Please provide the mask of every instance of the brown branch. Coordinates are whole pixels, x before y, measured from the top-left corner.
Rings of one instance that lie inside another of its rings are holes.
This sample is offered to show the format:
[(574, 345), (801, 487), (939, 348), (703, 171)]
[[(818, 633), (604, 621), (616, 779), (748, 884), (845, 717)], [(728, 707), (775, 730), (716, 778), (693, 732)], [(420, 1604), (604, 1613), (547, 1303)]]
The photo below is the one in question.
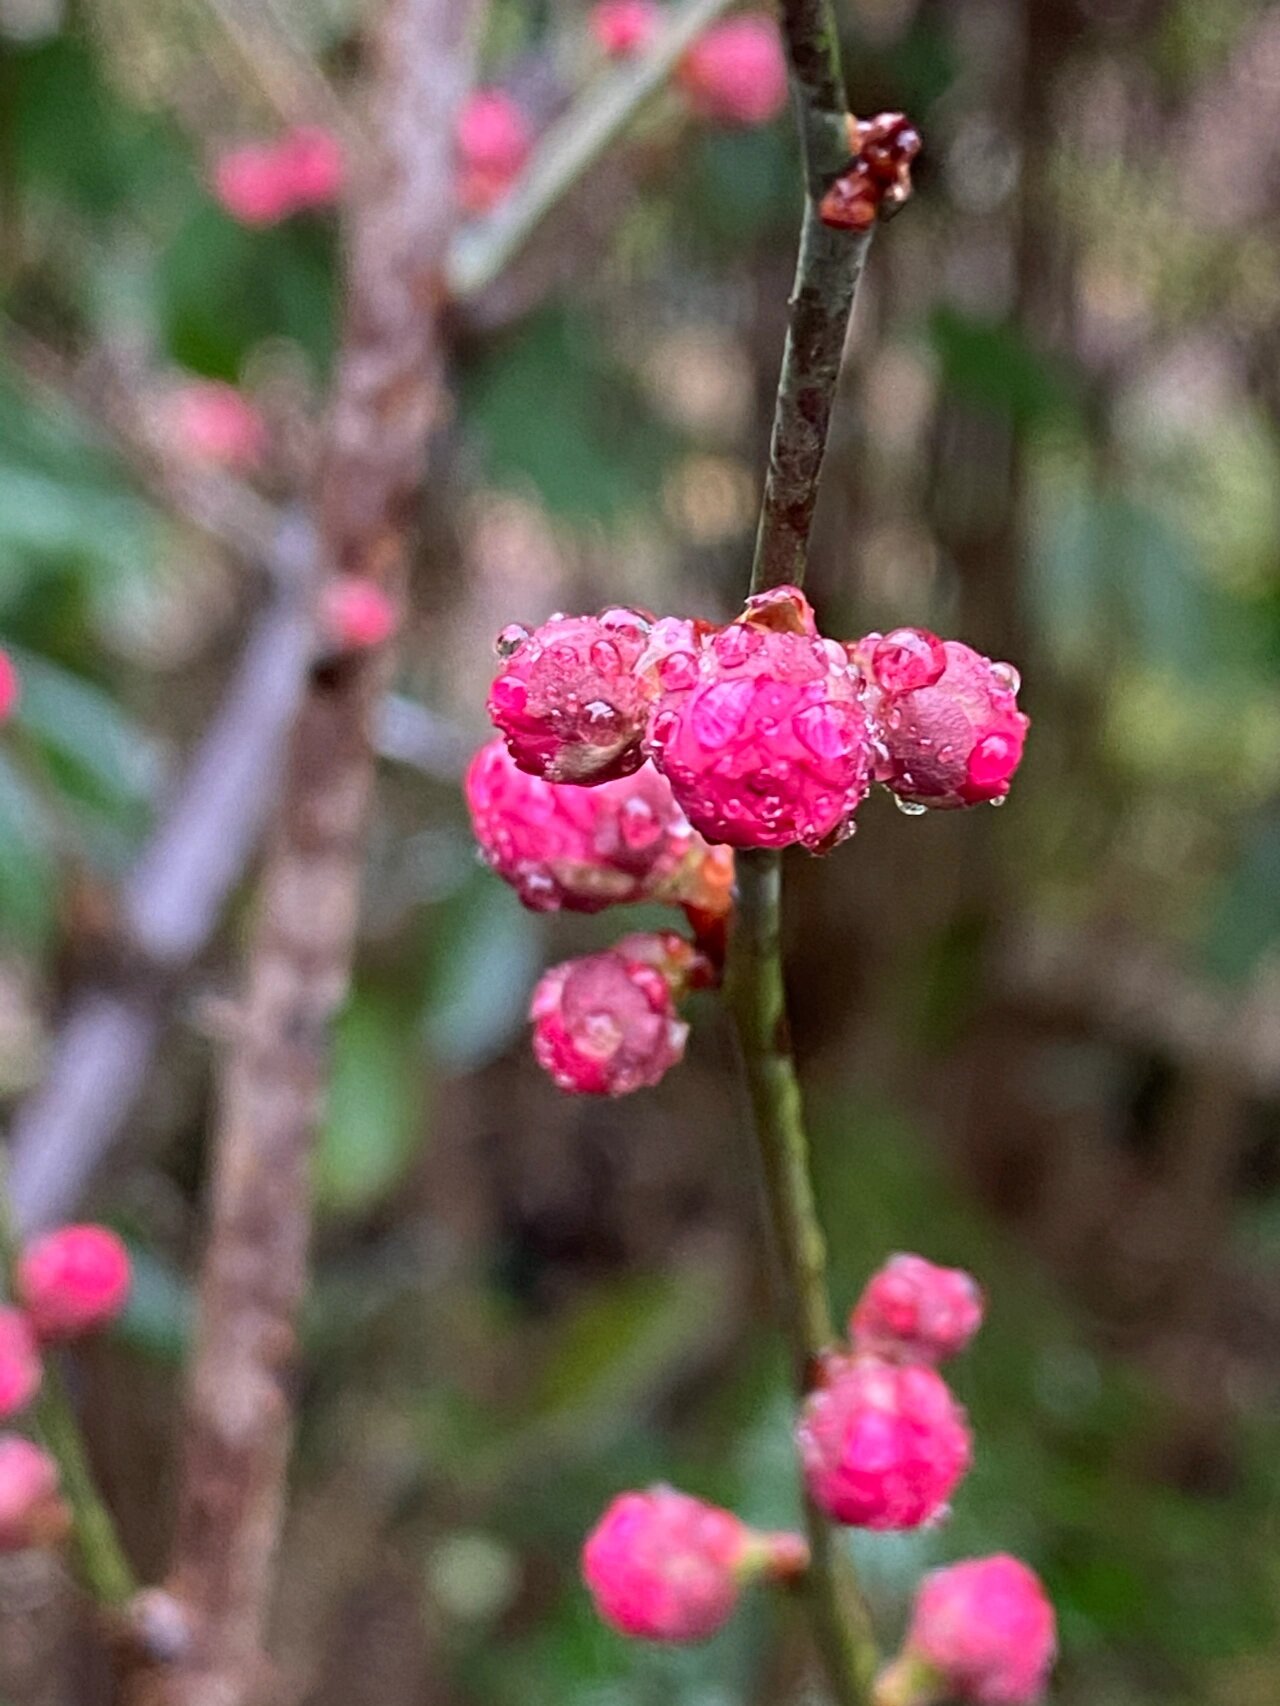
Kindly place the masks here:
[[(156, 1665), (136, 1679), (132, 1697), (171, 1706), (243, 1706), (260, 1672), (291, 1432), (288, 1388), (310, 1236), (310, 1156), (325, 1089), (331, 1023), (346, 993), (355, 938), (366, 823), (374, 770), (369, 720), (385, 678), (385, 658), (365, 652), (315, 669), (295, 730), (278, 821), (264, 873), (242, 1011), (225, 1070), (215, 1140), (211, 1236), (201, 1290), (170, 1590), (187, 1614), (191, 1640), (175, 1662)], [(474, 5), (457, 0), (391, 0), (380, 31), (371, 113), (382, 143), (353, 201), (347, 264), (348, 312), (318, 496), (319, 534), (329, 570), (368, 576), (396, 594), (405, 577), (410, 523), (440, 397), (439, 282), (450, 232), (453, 128), (469, 79)]]

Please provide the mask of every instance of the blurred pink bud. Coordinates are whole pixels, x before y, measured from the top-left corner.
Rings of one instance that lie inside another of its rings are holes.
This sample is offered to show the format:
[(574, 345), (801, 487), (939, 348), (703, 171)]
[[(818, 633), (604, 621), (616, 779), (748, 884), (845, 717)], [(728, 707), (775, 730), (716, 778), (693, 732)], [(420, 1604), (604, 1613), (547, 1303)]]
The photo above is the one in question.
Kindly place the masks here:
[(534, 990), (530, 1007), (535, 1058), (562, 1091), (575, 1094), (618, 1096), (657, 1084), (682, 1057), (689, 1027), (677, 1018), (674, 995), (695, 974), (696, 953), (676, 934), (639, 933), (624, 938), (612, 949), (567, 961), (545, 972)]
[(694, 113), (706, 119), (731, 125), (758, 126), (774, 120), (786, 106), (788, 86), (786, 62), (778, 29), (772, 20), (764, 15), (752, 14), (729, 19), (711, 28), (688, 50), (676, 75)]
[(734, 1612), (742, 1585), (755, 1579), (782, 1579), (802, 1572), (808, 1561), (808, 1548), (799, 1535), (758, 1533), (730, 1512), (664, 1486), (621, 1494), (612, 1502), (583, 1546), (582, 1573), (601, 1617), (624, 1635), (668, 1642), (697, 1642), (714, 1635)]
[(32, 1325), (23, 1311), (11, 1306), (0, 1305), (0, 1419), (6, 1419), (25, 1409), (39, 1389), (41, 1382), (41, 1364)]
[(596, 42), (606, 56), (615, 59), (629, 58), (641, 52), (653, 38), (660, 24), (663, 8), (654, 0), (599, 0), (590, 13), (590, 28)]
[(395, 632), (399, 624), (399, 614), (395, 603), (381, 587), (362, 577), (342, 575), (335, 578), (326, 585), (322, 594), (321, 621), (326, 638), (339, 649), (359, 651), (380, 645)]
[(993, 662), (960, 641), (939, 641), (925, 630), (899, 629), (888, 635), (871, 634), (848, 648), (867, 679), (868, 706), (876, 724), (880, 754), (875, 773), (909, 808), (953, 809), (1005, 798), (1021, 757), (1030, 719), (1017, 709), (1018, 673), (1011, 664)]
[(641, 743), (654, 691), (638, 669), (648, 644), (653, 619), (646, 612), (617, 608), (592, 616), (573, 617), (556, 615), (532, 631), (513, 624), (498, 636), (499, 669), (489, 692), (488, 711), (519, 767), (550, 782), (589, 785), (634, 772), (644, 761)]
[(250, 143), (229, 149), (218, 156), (212, 167), (211, 186), (216, 199), (228, 214), (242, 224), (254, 226), (269, 226), (282, 220), (294, 210), (294, 176), (290, 163), (275, 143)]
[(939, 1518), (971, 1461), (971, 1438), (964, 1413), (939, 1375), (924, 1365), (897, 1365), (875, 1357), (831, 1358), (824, 1382), (807, 1397), (797, 1425), (797, 1442), (812, 1499), (836, 1522), (878, 1530), (909, 1529)]
[(475, 834), (488, 865), (514, 887), (525, 905), (536, 911), (596, 912), (611, 905), (647, 900), (693, 905), (710, 914), (727, 912), (732, 881), (732, 856), (727, 849), (709, 847), (680, 811), (665, 780), (648, 763), (632, 775), (589, 787), (548, 783), (519, 769), (499, 738), (477, 752), (466, 774), (465, 792)]
[(165, 426), (174, 439), (176, 448), (187, 460), (243, 473), (251, 472), (261, 464), (268, 446), (268, 429), (260, 411), (235, 386), (215, 380), (194, 380), (177, 387), (165, 403)]
[[(911, 1676), (916, 1685), (907, 1698), (922, 1702), (944, 1698), (981, 1706), (1031, 1706), (1043, 1695), (1056, 1652), (1056, 1623), (1053, 1609), (1035, 1572), (1010, 1555), (964, 1561), (929, 1573), (920, 1584), (902, 1656), (888, 1673)], [(881, 1694), (893, 1699), (893, 1690), (882, 1683)]]
[(16, 1265), (15, 1290), (38, 1338), (45, 1341), (69, 1339), (105, 1326), (122, 1312), (130, 1292), (131, 1272), (128, 1250), (120, 1238), (104, 1226), (70, 1225), (44, 1235), (23, 1250)]
[(964, 1270), (941, 1268), (915, 1254), (896, 1254), (869, 1280), (850, 1317), (850, 1334), (856, 1349), (896, 1360), (938, 1362), (963, 1351), (977, 1331), (983, 1318), (983, 1297), (977, 1282)]
[(532, 136), (528, 121), (517, 103), (503, 90), (496, 88), (476, 89), (462, 109), (457, 125), (458, 204), (468, 214), (484, 214), (504, 197), (524, 168), (532, 147)]
[(7, 721), (14, 713), (20, 698), (20, 679), (16, 668), (8, 654), (0, 648), (0, 725)]
[(276, 152), (291, 191), (291, 208), (319, 208), (333, 204), (341, 195), (346, 180), (346, 166), (344, 150), (337, 136), (321, 126), (305, 125), (294, 127), (276, 146)]
[(61, 1538), (69, 1526), (69, 1515), (58, 1494), (59, 1477), (56, 1464), (49, 1454), (28, 1440), (15, 1435), (0, 1435), (0, 1553), (10, 1553), (53, 1543)]
[(694, 652), (669, 652), (656, 669), (662, 691), (648, 725), (645, 746), (691, 822), (708, 840), (743, 848), (802, 845), (815, 852), (829, 849), (851, 832), (854, 812), (868, 789), (872, 741), (857, 676), (841, 646), (818, 635), (808, 603), (795, 588), (778, 588), (749, 602), (745, 613)]

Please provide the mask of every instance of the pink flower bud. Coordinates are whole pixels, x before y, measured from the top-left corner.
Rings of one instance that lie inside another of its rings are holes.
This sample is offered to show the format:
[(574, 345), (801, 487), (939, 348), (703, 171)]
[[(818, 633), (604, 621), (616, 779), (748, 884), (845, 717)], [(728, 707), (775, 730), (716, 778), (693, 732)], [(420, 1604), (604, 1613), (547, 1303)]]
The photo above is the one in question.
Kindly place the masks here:
[(382, 644), (397, 630), (399, 619), (396, 604), (381, 587), (362, 577), (341, 575), (326, 583), (321, 596), (321, 625), (327, 639), (340, 650), (360, 651)]
[(59, 1477), (56, 1464), (49, 1454), (28, 1440), (15, 1435), (0, 1435), (0, 1553), (10, 1553), (52, 1543), (61, 1538), (69, 1526), (69, 1515), (58, 1494)]
[(31, 1324), (25, 1314), (18, 1308), (0, 1305), (0, 1419), (7, 1419), (24, 1409), (35, 1396), (41, 1384), (41, 1367), (38, 1350)]
[(876, 721), (881, 754), (875, 776), (915, 809), (962, 807), (1004, 798), (1020, 761), (1030, 719), (1017, 709), (1018, 674), (1011, 664), (994, 663), (959, 641), (942, 642), (925, 630), (899, 629), (886, 636), (870, 635), (849, 648), (868, 681), (868, 704)]
[(582, 1562), (584, 1578), (601, 1617), (624, 1635), (668, 1642), (697, 1642), (715, 1635), (733, 1613), (743, 1584), (756, 1579), (784, 1579), (805, 1569), (809, 1551), (799, 1535), (758, 1533), (730, 1512), (664, 1486), (621, 1494), (612, 1502), (585, 1543)]
[(924, 1687), (916, 1697), (932, 1700), (943, 1697), (982, 1706), (1031, 1706), (1044, 1692), (1057, 1647), (1054, 1611), (1035, 1572), (1012, 1556), (999, 1555), (960, 1563), (929, 1573), (920, 1584), (902, 1658), (894, 1669), (912, 1667), (923, 1672)]
[(277, 159), (290, 191), (290, 209), (327, 207), (339, 199), (347, 176), (344, 150), (338, 137), (322, 126), (302, 125), (290, 130), (276, 146)]
[(211, 175), (211, 186), (215, 197), (225, 211), (242, 224), (253, 226), (268, 226), (279, 222), (294, 210), (294, 175), (288, 158), (282, 155), (278, 146), (270, 143), (250, 143), (230, 149), (220, 154), (214, 162)]
[(20, 680), (17, 670), (8, 654), (0, 648), (0, 726), (14, 714), (20, 697)]
[(687, 52), (676, 75), (693, 111), (702, 118), (731, 125), (756, 126), (770, 122), (782, 112), (787, 100), (787, 65), (778, 31), (771, 18), (754, 14), (729, 19), (709, 29)]
[(523, 111), (505, 91), (495, 88), (476, 89), (464, 106), (459, 117), (456, 137), (458, 170), (457, 199), (464, 213), (483, 214), (499, 203), (522, 172), (532, 148), (532, 133)]
[(857, 1349), (894, 1360), (938, 1362), (963, 1351), (976, 1332), (983, 1318), (983, 1297), (977, 1282), (963, 1270), (941, 1268), (915, 1254), (896, 1254), (870, 1279), (850, 1317), (850, 1335)]
[(612, 608), (597, 616), (554, 616), (532, 632), (515, 624), (498, 637), (497, 648), (502, 662), (489, 693), (488, 711), (519, 768), (552, 782), (597, 783), (634, 772), (644, 761), (641, 743), (654, 691), (637, 667), (646, 652), (653, 620), (643, 612)]
[(70, 1339), (106, 1325), (120, 1314), (128, 1298), (131, 1281), (129, 1256), (123, 1241), (107, 1228), (95, 1225), (71, 1225), (46, 1234), (24, 1249), (17, 1263), (14, 1287), (38, 1338), (44, 1341)]
[(613, 60), (630, 58), (642, 51), (653, 38), (660, 24), (663, 8), (653, 0), (599, 0), (590, 13), (589, 23), (593, 37), (605, 55)]
[(464, 785), (474, 831), (488, 865), (514, 887), (525, 905), (536, 911), (596, 912), (611, 905), (647, 900), (700, 906), (704, 911), (728, 910), (733, 858), (726, 848), (710, 848), (684, 818), (665, 780), (648, 763), (632, 775), (590, 787), (548, 783), (519, 769), (499, 738), (480, 749), (469, 766)]
[(815, 851), (827, 850), (851, 831), (853, 815), (868, 786), (872, 742), (857, 677), (842, 647), (817, 635), (809, 605), (794, 588), (780, 588), (749, 602), (744, 616), (718, 632), (695, 653), (669, 652), (657, 669), (662, 691), (649, 723), (645, 746), (691, 822), (708, 840), (738, 847), (782, 847), (799, 844)]
[(811, 1497), (837, 1522), (879, 1530), (912, 1528), (938, 1518), (971, 1462), (971, 1438), (964, 1414), (935, 1370), (921, 1365), (898, 1365), (870, 1356), (831, 1359), (824, 1382), (807, 1397), (797, 1425), (797, 1441)]
[(194, 380), (177, 387), (164, 403), (164, 429), (172, 436), (177, 450), (189, 462), (246, 473), (260, 466), (268, 445), (267, 425), (258, 409), (235, 386), (214, 380)]
[(546, 972), (534, 990), (530, 1008), (535, 1058), (560, 1089), (570, 1093), (616, 1096), (654, 1085), (682, 1058), (689, 1027), (676, 1016), (674, 994), (697, 978), (700, 960), (688, 943), (673, 934), (640, 933), (625, 937), (612, 949), (567, 961)]

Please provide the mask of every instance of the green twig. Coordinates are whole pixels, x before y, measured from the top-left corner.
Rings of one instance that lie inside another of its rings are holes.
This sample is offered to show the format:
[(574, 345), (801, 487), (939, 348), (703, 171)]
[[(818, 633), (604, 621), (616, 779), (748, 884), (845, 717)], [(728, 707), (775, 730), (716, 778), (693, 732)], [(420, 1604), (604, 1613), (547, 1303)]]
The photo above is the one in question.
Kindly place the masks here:
[[(782, 12), (805, 163), (807, 194), (751, 581), (753, 593), (781, 583), (802, 584), (832, 407), (855, 290), (871, 238), (825, 228), (817, 207), (828, 182), (849, 160), (847, 116), (831, 0), (783, 0)], [(799, 1084), (790, 1047), (780, 946), (782, 861), (776, 852), (756, 850), (738, 854), (738, 898), (725, 985), (743, 1056), (779, 1271), (781, 1306), (798, 1398), (808, 1393), (820, 1356), (834, 1338), (826, 1276), (825, 1244), (814, 1198)], [(812, 1560), (806, 1584), (816, 1638), (838, 1706), (868, 1706), (878, 1657), (869, 1615), (850, 1560), (821, 1512), (805, 1501)]]
[[(71, 1401), (52, 1358), (44, 1355), (40, 1390), (31, 1410), (36, 1432), (58, 1465), (61, 1491), (72, 1516), (72, 1540), (78, 1573), (86, 1589), (101, 1606), (112, 1609), (123, 1607), (135, 1594), (137, 1585), (116, 1531), (115, 1524), (97, 1488)], [(14, 1277), (20, 1246), (9, 1209), (7, 1186), (0, 1167), (0, 1257), (6, 1293), (14, 1295)]]
[(449, 291), (456, 299), (474, 295), (492, 283), (550, 212), (618, 138), (640, 108), (660, 88), (693, 42), (729, 7), (733, 0), (685, 0), (640, 58), (602, 78), (546, 132), (527, 171), (511, 193), (485, 220), (460, 229), (451, 246), (446, 271)]

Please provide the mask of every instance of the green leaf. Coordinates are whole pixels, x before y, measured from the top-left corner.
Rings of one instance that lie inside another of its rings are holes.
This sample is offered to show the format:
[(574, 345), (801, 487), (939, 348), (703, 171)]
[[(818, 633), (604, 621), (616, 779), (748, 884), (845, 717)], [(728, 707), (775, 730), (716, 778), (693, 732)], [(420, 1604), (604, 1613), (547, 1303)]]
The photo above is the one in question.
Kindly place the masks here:
[(320, 1206), (331, 1211), (358, 1215), (380, 1201), (402, 1176), (426, 1138), (425, 1068), (414, 1036), (413, 1013), (384, 992), (358, 988), (352, 995), (337, 1027), (331, 1087), (317, 1155), (316, 1186)]
[(528, 997), (541, 963), (542, 931), (535, 917), (520, 907), (508, 889), (479, 867), (462, 887), (432, 914), (432, 947), (424, 993), (423, 1028), (429, 1048), (450, 1073), (474, 1069), (497, 1055), (524, 1023)]
[(1077, 385), (1066, 364), (1033, 346), (1013, 323), (979, 319), (950, 308), (940, 308), (930, 317), (929, 335), (940, 364), (943, 386), (963, 400), (1024, 425), (1075, 414)]

